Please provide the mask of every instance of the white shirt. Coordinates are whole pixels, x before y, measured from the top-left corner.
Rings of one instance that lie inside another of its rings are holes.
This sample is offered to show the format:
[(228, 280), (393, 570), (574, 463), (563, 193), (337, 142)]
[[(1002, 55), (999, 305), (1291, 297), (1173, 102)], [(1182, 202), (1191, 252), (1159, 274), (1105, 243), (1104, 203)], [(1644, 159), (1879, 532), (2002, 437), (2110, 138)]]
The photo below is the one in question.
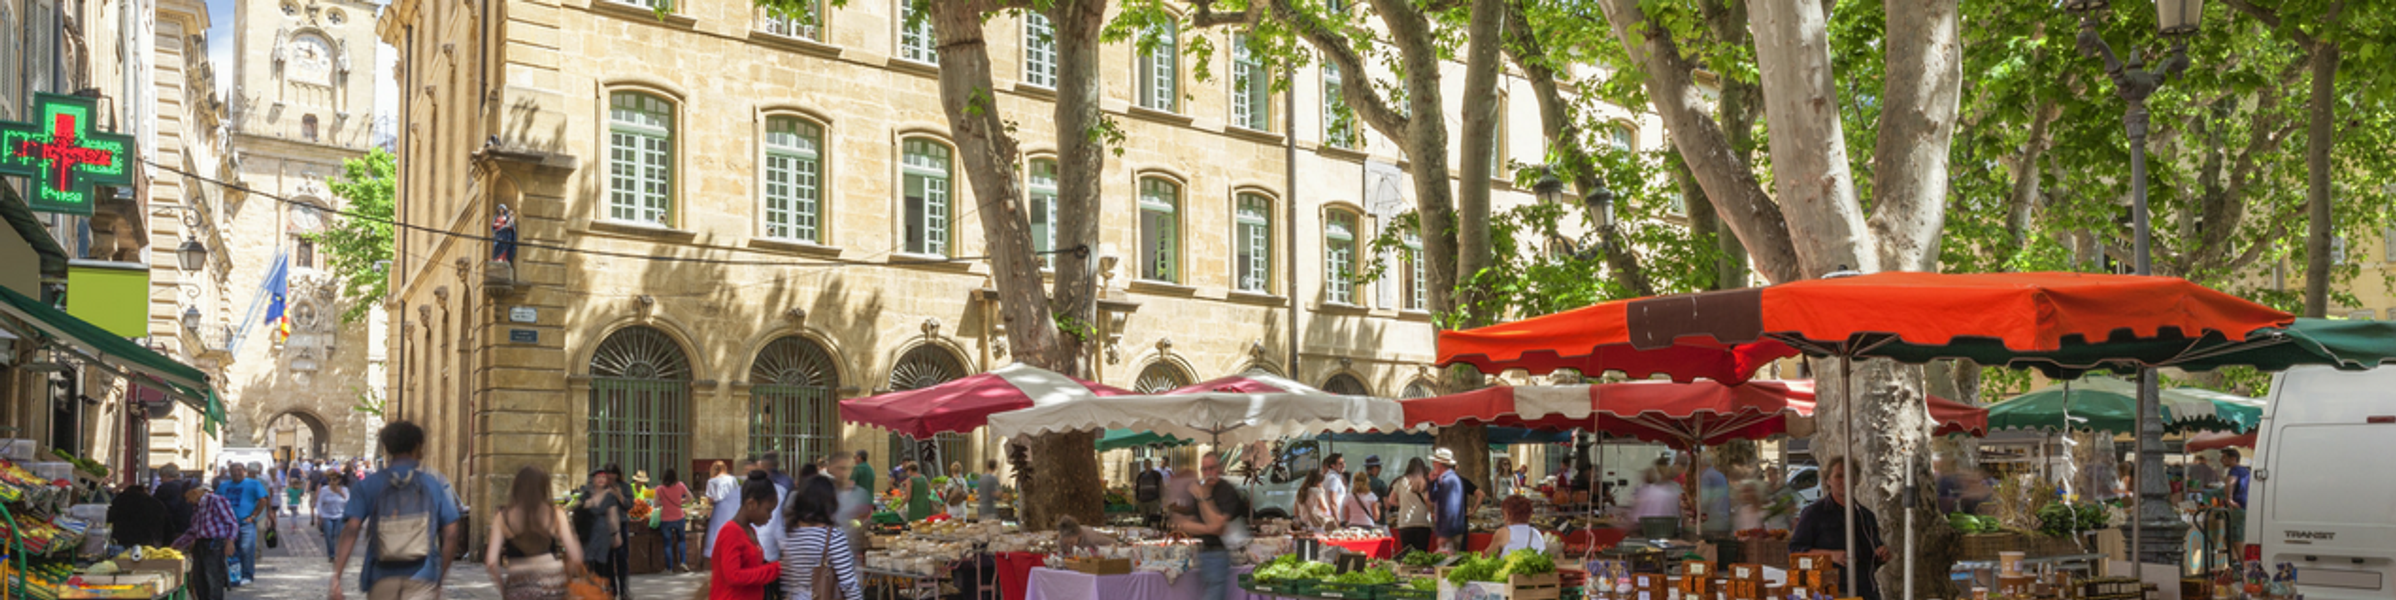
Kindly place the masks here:
[[(788, 488), (775, 485), (776, 496), (775, 509), (772, 513), (769, 522), (755, 530), (756, 539), (766, 562), (778, 562), (782, 548), (781, 543), (785, 528), (783, 517), (783, 503), (789, 492)], [(738, 502), (736, 493), (735, 507)]]
[(346, 488), (342, 488), (337, 491), (334, 487), (328, 485), (320, 490), (317, 494), (315, 513), (318, 518), (338, 521), (345, 518), (345, 508), (350, 496)]
[(1322, 488), (1329, 492), (1329, 496), (1332, 500), (1328, 502), (1331, 512), (1332, 526), (1336, 527), (1346, 521), (1346, 506), (1343, 499), (1350, 495), (1348, 479), (1344, 472), (1332, 471), (1326, 471)]
[(1533, 527), (1527, 524), (1511, 524), (1507, 526), (1508, 536), (1508, 541), (1499, 554), (1501, 556), (1516, 550), (1529, 549), (1541, 552), (1547, 552), (1547, 544), (1543, 534)]

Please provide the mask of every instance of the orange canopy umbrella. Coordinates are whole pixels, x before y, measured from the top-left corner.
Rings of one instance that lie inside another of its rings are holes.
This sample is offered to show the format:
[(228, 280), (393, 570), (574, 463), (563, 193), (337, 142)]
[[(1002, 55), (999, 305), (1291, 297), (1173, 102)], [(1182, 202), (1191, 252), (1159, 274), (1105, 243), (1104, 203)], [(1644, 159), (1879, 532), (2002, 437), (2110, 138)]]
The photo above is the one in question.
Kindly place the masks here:
[[(1622, 300), (1471, 330), (1440, 333), (1438, 363), (1469, 364), (1489, 374), (1519, 367), (1538, 374), (1571, 367), (1587, 375), (1616, 370), (1638, 378), (1662, 373), (1682, 382), (1700, 377), (1735, 383), (1746, 380), (1763, 363), (1800, 354), (1870, 357), (1878, 352), (1912, 361), (1968, 355), (1938, 353), (1937, 348), (1970, 346), (1977, 361), (1993, 350), (2032, 354), (2091, 344), (2216, 335), (2236, 342), (2257, 329), (2291, 324), (2292, 315), (2176, 278), (2074, 273), (1955, 274), (1887, 272), (1841, 278), (1806, 280), (1758, 288)], [(2148, 365), (2175, 357), (2185, 349), (2148, 344), (2123, 359)]]

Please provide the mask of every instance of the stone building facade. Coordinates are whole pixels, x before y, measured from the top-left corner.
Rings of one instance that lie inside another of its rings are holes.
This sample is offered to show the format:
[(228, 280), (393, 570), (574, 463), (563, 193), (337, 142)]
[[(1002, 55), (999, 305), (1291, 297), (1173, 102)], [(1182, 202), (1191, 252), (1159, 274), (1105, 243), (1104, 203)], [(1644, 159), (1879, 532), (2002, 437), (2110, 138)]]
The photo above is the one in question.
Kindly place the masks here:
[[(976, 207), (939, 112), (934, 45), (904, 24), (902, 1), (847, 2), (813, 26), (769, 19), (741, 0), (678, 2), (666, 13), (614, 0), (532, 0), (502, 3), (399, 1), (385, 9), (377, 29), (402, 54), (401, 221), (437, 231), (402, 233), (391, 301), (393, 412), (432, 431), (428, 462), (462, 480), (474, 506), (495, 506), (518, 468), (532, 464), (560, 474), (560, 489), (607, 462), (652, 473), (676, 467), (688, 481), (704, 463), (782, 449), (803, 456), (865, 448), (884, 470), (908, 447), (879, 430), (838, 422), (836, 400), (935, 383), (1009, 363), (985, 263)], [(1224, 32), (1215, 37), (1214, 80), (1198, 80), (1193, 57), (1144, 56), (1127, 43), (1106, 50), (1104, 107), (1128, 136), (1106, 167), (1101, 264), (1106, 270), (1095, 378), (1113, 386), (1152, 389), (1257, 370), (1344, 392), (1402, 396), (1430, 393), (1433, 327), (1406, 271), (1368, 285), (1353, 280), (1373, 236), (1413, 202), (1395, 145), (1365, 132), (1327, 131), (1325, 90), (1339, 75), (1308, 66), (1294, 80), (1295, 116), (1281, 95), (1250, 88)], [(1036, 224), (1056, 145), (1048, 128), (1054, 60), (1040, 23), (1010, 16), (989, 22), (997, 103), (1020, 128)], [(1506, 159), (1541, 161), (1537, 111), (1526, 89), (1503, 103)], [(510, 265), (494, 264), (489, 234), (504, 206), (523, 242)], [(941, 452), (977, 466), (990, 441), (970, 434), (946, 440)], [(1529, 191), (1490, 181), (1457, 184), (1497, 186), (1499, 206), (1534, 201)]]

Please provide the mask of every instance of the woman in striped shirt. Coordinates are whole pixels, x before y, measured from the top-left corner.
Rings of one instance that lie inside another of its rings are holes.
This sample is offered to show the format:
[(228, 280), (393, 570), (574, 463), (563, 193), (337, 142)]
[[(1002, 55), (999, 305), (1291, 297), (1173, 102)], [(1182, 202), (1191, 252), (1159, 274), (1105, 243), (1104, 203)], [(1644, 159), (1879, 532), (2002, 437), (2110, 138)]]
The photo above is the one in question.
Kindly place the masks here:
[(788, 528), (781, 540), (781, 582), (785, 600), (862, 600), (862, 588), (848, 536), (834, 523), (833, 514), (840, 504), (834, 483), (823, 475), (805, 477), (789, 495), (784, 508), (783, 521)]

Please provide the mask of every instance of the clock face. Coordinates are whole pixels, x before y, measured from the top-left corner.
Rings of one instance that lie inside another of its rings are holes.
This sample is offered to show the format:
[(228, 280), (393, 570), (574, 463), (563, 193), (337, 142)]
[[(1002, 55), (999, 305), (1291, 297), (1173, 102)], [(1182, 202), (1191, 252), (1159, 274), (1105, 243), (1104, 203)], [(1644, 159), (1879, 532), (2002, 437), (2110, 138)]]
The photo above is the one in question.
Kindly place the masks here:
[(295, 81), (329, 86), (333, 60), (332, 52), (323, 39), (312, 36), (304, 36), (292, 41), (289, 77)]
[(310, 207), (294, 205), (291, 210), (291, 221), (293, 229), (302, 233), (311, 233), (317, 231), (321, 224), (321, 217), (316, 209)]

